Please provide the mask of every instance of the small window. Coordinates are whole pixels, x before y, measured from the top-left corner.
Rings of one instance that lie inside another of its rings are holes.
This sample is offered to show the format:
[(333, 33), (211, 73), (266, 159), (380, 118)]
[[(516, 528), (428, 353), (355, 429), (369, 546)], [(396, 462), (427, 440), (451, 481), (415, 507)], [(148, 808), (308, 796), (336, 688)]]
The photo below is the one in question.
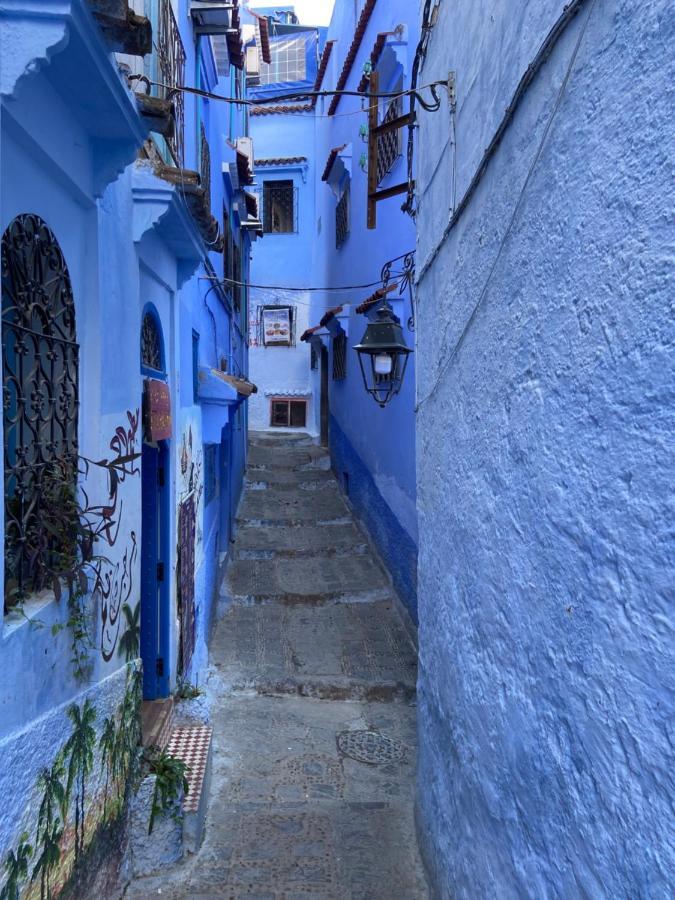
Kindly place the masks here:
[(277, 181), (265, 181), (263, 185), (264, 233), (293, 233), (297, 231), (297, 214), (296, 191), (292, 180), (281, 180)]
[(192, 355), (193, 377), (193, 403), (198, 403), (199, 385), (199, 334), (193, 330), (192, 333)]
[(306, 427), (306, 401), (300, 400), (274, 399), (271, 403), (271, 426), (276, 427), (283, 427), (302, 428)]
[(347, 335), (343, 332), (335, 337), (332, 342), (333, 346), (333, 380), (343, 380), (346, 374), (347, 356)]
[(350, 231), (350, 187), (347, 183), (336, 206), (336, 248), (340, 248), (346, 241)]
[(208, 505), (216, 496), (218, 492), (217, 467), (217, 456), (218, 444), (208, 444), (204, 446), (204, 487), (205, 505)]
[[(377, 139), (378, 147), (378, 166), (377, 177), (379, 185), (392, 169), (402, 153), (402, 147), (403, 133), (402, 128), (380, 134)], [(402, 97), (398, 96), (391, 101), (382, 120), (382, 124), (387, 124), (400, 117), (403, 113)], [(403, 89), (401, 84), (396, 90)]]
[(156, 373), (161, 374), (165, 373), (161, 328), (157, 317), (153, 310), (147, 309), (143, 315), (141, 335), (141, 368), (144, 373), (152, 375)]
[(271, 39), (271, 57), (273, 61), (269, 64), (263, 63), (259, 65), (259, 84), (264, 85), (303, 81), (307, 79), (307, 38), (302, 35), (298, 37), (290, 36)]

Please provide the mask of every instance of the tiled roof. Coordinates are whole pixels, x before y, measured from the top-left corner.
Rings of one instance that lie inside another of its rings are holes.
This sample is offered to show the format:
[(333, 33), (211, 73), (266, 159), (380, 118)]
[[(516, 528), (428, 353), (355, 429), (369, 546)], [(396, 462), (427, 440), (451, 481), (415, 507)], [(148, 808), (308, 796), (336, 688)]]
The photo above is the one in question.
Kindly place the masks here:
[(230, 18), (230, 25), (233, 31), (229, 31), (226, 35), (226, 40), (230, 61), (235, 68), (243, 69), (245, 60), (241, 29), (241, 24), (240, 15), (238, 7), (238, 0), (232, 0), (235, 8), (231, 11)]
[[(320, 60), (316, 79), (314, 87), (314, 92), (321, 90), (328, 64), (335, 43), (334, 39), (326, 43)], [(315, 107), (318, 98), (315, 96), (312, 100), (312, 106)]]
[[(353, 40), (345, 59), (342, 70), (336, 85), (336, 90), (340, 91), (344, 89), (350, 74), (376, 4), (377, 0), (367, 0), (359, 18)], [(328, 110), (328, 115), (334, 115), (338, 107), (340, 100), (340, 95), (336, 94), (333, 98)]]
[(343, 311), (343, 306), (337, 306), (326, 311), (326, 312), (320, 321), (320, 327), (324, 327), (338, 314)]
[(236, 159), (237, 171), (240, 185), (250, 185), (253, 181), (253, 174), (250, 168), (248, 156), (237, 149), (236, 154)]
[(250, 115), (254, 116), (297, 113), (312, 112), (314, 108), (310, 102), (305, 104), (293, 105), (259, 106), (250, 107)]
[(247, 213), (250, 218), (257, 220), (259, 214), (258, 203), (258, 199), (256, 195), (246, 191), (244, 193), (246, 203)]
[[(375, 70), (386, 44), (387, 38), (396, 32), (380, 32), (377, 36), (370, 58), (371, 70)], [(366, 92), (370, 78), (364, 73), (358, 86), (357, 90), (362, 93)]]
[(316, 327), (306, 329), (303, 333), (300, 338), (301, 342), (306, 342), (313, 335), (320, 330), (320, 326), (314, 326)]
[(344, 144), (339, 147), (333, 148), (330, 152), (322, 177), (322, 181), (327, 181), (339, 154), (341, 152), (348, 146)]
[(377, 289), (373, 294), (362, 303), (356, 307), (355, 312), (358, 314), (364, 314), (375, 305), (382, 301), (390, 293), (398, 287), (398, 284), (395, 282), (385, 287)]
[(275, 158), (271, 158), (255, 159), (255, 166), (257, 167), (291, 165), (305, 163), (309, 160), (304, 156), (293, 156), (295, 157)]
[(269, 24), (269, 20), (266, 16), (261, 16), (253, 10), (248, 11), (254, 16), (258, 23), (260, 31), (260, 49), (262, 58), (265, 63), (270, 64), (272, 62), (270, 41)]

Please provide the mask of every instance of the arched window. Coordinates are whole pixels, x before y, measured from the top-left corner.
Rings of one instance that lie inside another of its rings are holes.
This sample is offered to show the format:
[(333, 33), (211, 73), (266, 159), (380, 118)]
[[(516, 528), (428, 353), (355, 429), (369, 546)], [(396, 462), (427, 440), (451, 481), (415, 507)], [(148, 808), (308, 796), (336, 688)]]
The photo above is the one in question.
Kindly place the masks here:
[(66, 262), (54, 234), (42, 219), (32, 214), (22, 214), (12, 221), (2, 236), (1, 253), (5, 517), (5, 608), (11, 607), (31, 593), (49, 586), (56, 572), (70, 567), (76, 549), (76, 530), (72, 518), (76, 505), (79, 346), (76, 341), (74, 297)]
[(143, 315), (141, 333), (141, 366), (143, 373), (152, 375), (165, 374), (165, 369), (163, 343), (160, 322), (157, 314), (153, 307), (146, 307)]

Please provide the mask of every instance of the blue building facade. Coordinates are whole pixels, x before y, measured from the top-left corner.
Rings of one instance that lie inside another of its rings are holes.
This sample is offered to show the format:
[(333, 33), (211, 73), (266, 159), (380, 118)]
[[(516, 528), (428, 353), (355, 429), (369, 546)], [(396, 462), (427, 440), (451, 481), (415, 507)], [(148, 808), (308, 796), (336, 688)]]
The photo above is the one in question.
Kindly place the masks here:
[(418, 349), (418, 497), (420, 514), (419, 805), (422, 843), (440, 897), (664, 898), (673, 895), (675, 858), (668, 834), (673, 822), (672, 739), (673, 682), (671, 505), (665, 485), (672, 483), (672, 454), (664, 451), (672, 431), (672, 197), (664, 148), (674, 146), (668, 71), (661, 48), (673, 41), (673, 21), (666, 2), (569, 3), (533, 1), (507, 7), (493, 4), (490, 18), (474, 2), (440, 3), (421, 74), (422, 82), (456, 72), (456, 107), (420, 117), (418, 179)]
[(246, 287), (252, 242), (258, 230), (257, 211), (245, 191), (253, 176), (245, 110), (169, 88), (192, 86), (227, 96), (244, 96), (243, 53), (237, 8), (216, 10), (217, 23), (184, 4), (148, 4), (147, 16), (124, 5), (81, 2), (29, 4), (16, 0), (0, 10), (1, 101), (0, 112), (0, 227), (2, 243), (5, 504), (3, 509), (5, 609), (0, 636), (0, 784), (6, 803), (0, 823), (1, 896), (83, 895), (96, 889), (108, 897), (115, 883), (138, 732), (138, 704), (168, 697), (180, 679), (196, 683), (202, 678), (221, 565), (227, 553), (245, 465), (248, 384)]
[[(337, 4), (329, 29), (314, 29), (317, 60), (303, 69), (295, 83), (273, 84), (277, 95), (293, 90), (344, 90), (361, 92), (358, 96), (326, 97), (275, 104), (263, 103), (252, 112), (251, 131), (265, 171), (284, 181), (294, 166), (301, 199), (297, 234), (270, 234), (276, 223), (265, 221), (265, 237), (254, 262), (253, 283), (313, 288), (273, 302), (295, 304), (300, 346), (292, 351), (266, 347), (251, 353), (255, 381), (261, 385), (256, 428), (275, 428), (273, 402), (287, 391), (289, 397), (306, 398), (306, 425), (299, 424), (330, 447), (333, 469), (392, 575), (394, 585), (411, 618), (416, 622), (417, 521), (415, 506), (415, 363), (413, 354), (399, 394), (383, 410), (367, 395), (355, 348), (386, 297), (411, 349), (415, 342), (411, 284), (415, 245), (415, 222), (401, 210), (402, 196), (394, 193), (377, 204), (377, 227), (368, 228), (368, 136), (369, 116), (367, 95), (376, 76), (380, 93), (393, 93), (408, 86), (418, 36), (407, 4), (370, 1), (358, 4)], [(379, 163), (375, 187), (383, 192), (407, 181), (406, 154), (407, 131), (397, 130), (378, 141)], [(378, 99), (375, 121), (380, 124), (407, 113), (402, 99)], [(257, 9), (257, 14), (269, 13), (269, 28), (287, 36), (269, 11)], [(268, 89), (250, 88), (253, 97), (269, 98)]]

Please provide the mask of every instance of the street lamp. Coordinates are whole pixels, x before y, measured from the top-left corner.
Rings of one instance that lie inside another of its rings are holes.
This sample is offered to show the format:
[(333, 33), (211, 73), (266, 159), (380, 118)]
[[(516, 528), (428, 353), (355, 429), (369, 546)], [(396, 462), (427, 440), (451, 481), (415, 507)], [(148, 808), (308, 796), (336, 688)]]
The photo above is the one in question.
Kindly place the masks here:
[(400, 391), (407, 366), (409, 354), (413, 352), (406, 344), (400, 323), (394, 316), (390, 306), (386, 303), (377, 310), (377, 320), (369, 322), (360, 344), (355, 345), (366, 390), (382, 408)]

